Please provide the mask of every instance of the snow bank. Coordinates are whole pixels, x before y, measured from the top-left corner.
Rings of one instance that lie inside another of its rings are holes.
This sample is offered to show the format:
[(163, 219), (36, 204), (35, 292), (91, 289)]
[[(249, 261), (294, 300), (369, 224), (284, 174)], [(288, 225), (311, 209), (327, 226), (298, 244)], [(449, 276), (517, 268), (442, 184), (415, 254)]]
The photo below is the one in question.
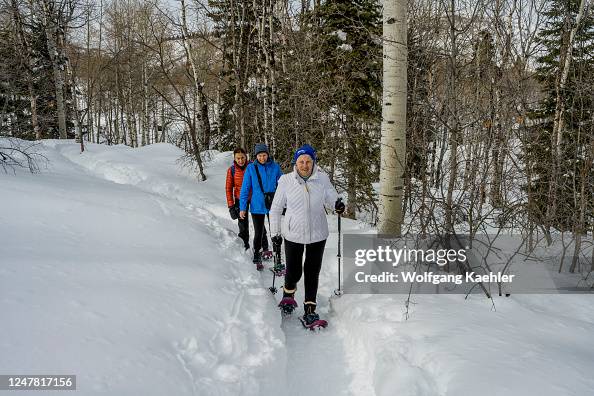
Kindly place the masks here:
[(79, 394), (251, 394), (271, 394), (274, 383), (265, 381), (270, 375), (284, 377), (284, 338), (277, 313), (268, 308), (271, 302), (230, 227), (207, 209), (210, 203), (201, 200), (201, 185), (179, 170), (175, 162), (180, 153), (175, 147), (164, 144), (133, 150), (123, 146), (112, 147), (89, 145), (82, 156), (73, 142), (45, 141), (42, 153), (50, 159), (49, 168), (40, 174), (32, 175), (20, 170), (17, 175), (0, 174), (2, 189), (0, 217), (2, 243), (0, 247), (0, 311), (4, 314), (0, 332), (0, 372), (8, 374), (77, 374)]
[(430, 295), (414, 296), (409, 319), (404, 319), (404, 296), (359, 296), (347, 295), (333, 303), (340, 321), (336, 324), (348, 350), (347, 359), (354, 376), (351, 386), (360, 394), (412, 396), (463, 395), (479, 394), (487, 396), (504, 395), (590, 395), (594, 385), (594, 379), (590, 374), (594, 360), (594, 344), (592, 337), (594, 326), (593, 296), (573, 295), (527, 295), (497, 298), (494, 309), (490, 300), (473, 295), (471, 299), (465, 301), (463, 296)]

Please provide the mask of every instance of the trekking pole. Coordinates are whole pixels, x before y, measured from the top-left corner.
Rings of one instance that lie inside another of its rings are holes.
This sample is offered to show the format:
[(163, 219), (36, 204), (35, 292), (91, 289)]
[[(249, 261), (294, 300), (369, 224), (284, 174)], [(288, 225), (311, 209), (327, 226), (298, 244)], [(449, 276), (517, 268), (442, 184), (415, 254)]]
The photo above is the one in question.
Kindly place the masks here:
[(266, 215), (268, 222), (269, 227), (268, 229), (268, 233), (272, 232), (271, 231), (270, 220), (269, 214), (266, 214)]
[[(268, 288), (272, 294), (276, 294), (277, 292), (277, 288), (275, 287), (275, 283), (276, 273), (273, 269), (271, 272), (273, 273), (273, 279), (272, 286)], [(276, 256), (275, 254), (274, 261), (275, 267), (276, 265), (276, 260), (277, 262)]]
[[(337, 254), (338, 262), (338, 289), (335, 290), (334, 293), (336, 296), (340, 296), (344, 293), (341, 289), (341, 214), (338, 214), (338, 250)], [(339, 201), (341, 200), (339, 197)]]
[[(277, 247), (273, 242), (274, 257), (273, 262), (274, 262), (274, 266), (271, 272), (273, 273), (273, 279), (272, 286), (268, 288), (272, 294), (276, 294), (277, 293), (277, 289), (275, 286), (275, 282), (276, 274), (275, 269), (277, 265), (277, 258), (276, 251)], [(269, 228), (268, 232), (271, 232), (269, 214), (267, 214), (268, 224), (269, 224)]]
[(285, 271), (280, 271), (279, 268), (281, 265), (281, 244), (273, 243), (273, 249), (274, 267), (270, 269), (273, 273), (273, 283), (269, 290), (274, 294), (276, 294), (277, 290), (275, 286), (275, 280), (277, 276), (279, 277), (285, 275)]

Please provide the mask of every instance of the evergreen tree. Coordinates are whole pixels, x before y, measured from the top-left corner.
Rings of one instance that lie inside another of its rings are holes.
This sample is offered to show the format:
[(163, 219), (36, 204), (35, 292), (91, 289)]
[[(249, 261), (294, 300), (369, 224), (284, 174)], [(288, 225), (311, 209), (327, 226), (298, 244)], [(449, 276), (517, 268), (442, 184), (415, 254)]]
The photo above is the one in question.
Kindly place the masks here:
[[(246, 55), (244, 49), (238, 46), (239, 41), (245, 42), (247, 35), (241, 36), (241, 14), (233, 6), (234, 2), (227, 0), (208, 0), (210, 11), (208, 15), (213, 22), (213, 35), (222, 51), (222, 64), (218, 77), (224, 85), (221, 89), (219, 101), (219, 117), (218, 121), (220, 130), (225, 134), (220, 137), (221, 144), (217, 148), (223, 150), (229, 150), (239, 143), (235, 141), (236, 134), (234, 118), (238, 116), (233, 114), (233, 109), (236, 99), (236, 81), (241, 79), (241, 70), (237, 70), (234, 56)], [(249, 5), (244, 1), (238, 1), (242, 8)], [(242, 90), (238, 90), (238, 95), (242, 95)]]
[[(319, 142), (321, 157), (344, 159), (336, 165), (348, 170), (335, 180), (348, 192), (349, 208), (347, 212), (353, 217), (356, 209), (375, 209), (375, 195), (372, 185), (378, 178), (380, 127), (381, 120), (382, 30), (382, 20), (380, 4), (374, 0), (330, 0), (315, 9), (306, 17), (312, 29), (313, 37), (316, 41), (318, 58), (313, 60), (319, 84), (313, 86), (324, 92), (313, 96), (327, 95), (322, 111), (334, 119), (333, 129), (338, 131), (338, 139), (327, 138)], [(337, 141), (343, 144), (337, 145)]]
[[(255, 143), (265, 141), (263, 105), (264, 95), (268, 100), (267, 106), (270, 113), (272, 107), (270, 100), (272, 90), (270, 78), (266, 69), (264, 59), (266, 50), (270, 60), (270, 66), (277, 74), (279, 66), (275, 64), (274, 51), (277, 39), (274, 33), (270, 44), (270, 28), (274, 32), (278, 31), (278, 16), (272, 11), (272, 27), (268, 23), (271, 11), (277, 3), (270, 0), (259, 0), (255, 1), (245, 0), (232, 1), (226, 0), (209, 0), (210, 11), (209, 16), (214, 22), (214, 34), (223, 50), (223, 65), (219, 77), (226, 83), (221, 93), (221, 105), (220, 129), (226, 133), (219, 148), (230, 149), (237, 144), (241, 144), (240, 138), (242, 131), (245, 146), (249, 148)], [(268, 77), (266, 89), (263, 81)]]
[(44, 32), (36, 18), (26, 15), (31, 11), (23, 7), (15, 9), (6, 7), (2, 18), (6, 20), (5, 28), (0, 30), (0, 108), (6, 110), (6, 119), (0, 123), (6, 125), (1, 132), (5, 135), (9, 135), (23, 139), (32, 140), (36, 138), (32, 125), (31, 102), (31, 94), (36, 97), (36, 106), (38, 125), (42, 133), (42, 137), (49, 138), (58, 138), (57, 123), (55, 116), (55, 91), (53, 87), (53, 77)]
[[(538, 39), (543, 48), (543, 55), (537, 59), (536, 79), (542, 84), (544, 96), (538, 107), (530, 116), (534, 124), (525, 143), (525, 160), (531, 176), (527, 187), (532, 197), (529, 209), (529, 213), (533, 220), (542, 225), (555, 227), (560, 230), (569, 230), (574, 222), (575, 214), (579, 212), (582, 183), (588, 200), (586, 209), (592, 212), (593, 180), (592, 171), (584, 168), (591, 153), (592, 125), (594, 106), (591, 93), (594, 71), (594, 20), (591, 10), (587, 8), (574, 36), (572, 56), (567, 81), (564, 87), (560, 87), (560, 79), (567, 55), (571, 29), (575, 26), (581, 0), (551, 0), (545, 13), (547, 20), (545, 28), (540, 31)], [(553, 128), (556, 109), (560, 104), (564, 109), (562, 134), (559, 148)], [(546, 218), (547, 209), (551, 202), (551, 192), (556, 195), (556, 211), (550, 219)], [(558, 149), (561, 153), (558, 169), (554, 166)], [(587, 177), (583, 177), (585, 170)]]
[(381, 65), (382, 49), (380, 40), (382, 27), (381, 22), (381, 10), (377, 1), (371, 0), (357, 0), (353, 1), (331, 0), (320, 6), (318, 10), (314, 11), (319, 23), (317, 31), (321, 38), (322, 56), (319, 60), (319, 68), (323, 76), (338, 86), (335, 92), (336, 104), (340, 105), (341, 111), (359, 118), (377, 119), (381, 114)]

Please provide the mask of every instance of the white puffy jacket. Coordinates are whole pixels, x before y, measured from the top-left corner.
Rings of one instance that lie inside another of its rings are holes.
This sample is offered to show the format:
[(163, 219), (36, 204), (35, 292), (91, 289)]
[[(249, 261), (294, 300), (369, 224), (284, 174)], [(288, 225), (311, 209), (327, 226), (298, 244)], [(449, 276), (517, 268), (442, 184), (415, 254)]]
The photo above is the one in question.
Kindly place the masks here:
[[(306, 244), (314, 243), (327, 239), (329, 234), (325, 206), (333, 211), (338, 195), (327, 175), (314, 166), (312, 174), (306, 182), (299, 175), (295, 167), (291, 173), (283, 175), (279, 180), (270, 212), (271, 229), (270, 231), (273, 236), (281, 233), (283, 237), (292, 242)], [(286, 206), (286, 213), (282, 222), (282, 211)]]

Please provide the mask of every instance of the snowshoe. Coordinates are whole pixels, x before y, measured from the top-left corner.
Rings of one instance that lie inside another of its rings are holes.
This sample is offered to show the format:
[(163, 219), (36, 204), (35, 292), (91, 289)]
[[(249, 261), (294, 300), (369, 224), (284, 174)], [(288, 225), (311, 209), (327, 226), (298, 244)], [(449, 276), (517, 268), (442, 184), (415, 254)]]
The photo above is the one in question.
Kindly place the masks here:
[(270, 268), (270, 271), (274, 273), (275, 275), (280, 277), (285, 275), (286, 273), (286, 269), (284, 264), (280, 263), (279, 263)]
[(294, 298), (292, 297), (283, 297), (283, 298), (278, 305), (278, 306), (282, 312), (283, 315), (290, 315), (293, 311), (298, 305)]
[(314, 312), (310, 313), (307, 313), (303, 315), (304, 316), (299, 318), (304, 328), (307, 328), (313, 331), (316, 328), (323, 328), (327, 327), (328, 323), (326, 320), (324, 320), (320, 319), (318, 314)]
[(269, 250), (264, 250), (261, 255), (262, 259), (264, 260), (268, 260), (272, 259), (273, 255), (273, 252)]

